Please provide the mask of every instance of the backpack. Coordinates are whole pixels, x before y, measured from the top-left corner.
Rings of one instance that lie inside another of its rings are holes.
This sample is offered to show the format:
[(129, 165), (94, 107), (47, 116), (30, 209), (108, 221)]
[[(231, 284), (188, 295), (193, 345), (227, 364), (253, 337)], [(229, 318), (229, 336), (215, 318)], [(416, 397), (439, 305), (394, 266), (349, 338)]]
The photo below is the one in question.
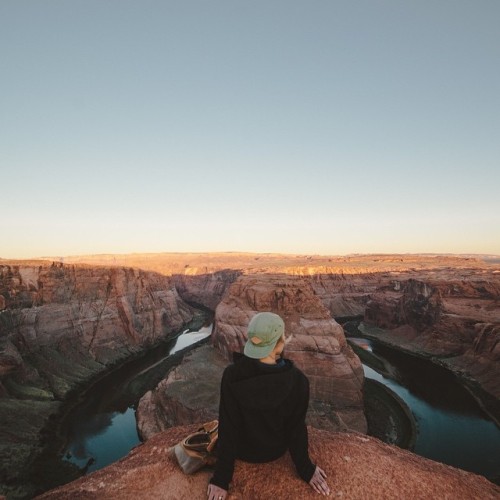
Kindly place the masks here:
[(174, 453), (180, 466), (185, 474), (191, 474), (197, 471), (206, 465), (210, 466), (214, 466), (216, 462), (215, 448), (218, 436), (218, 420), (214, 420), (206, 423), (195, 432), (189, 435), (178, 443), (174, 448)]

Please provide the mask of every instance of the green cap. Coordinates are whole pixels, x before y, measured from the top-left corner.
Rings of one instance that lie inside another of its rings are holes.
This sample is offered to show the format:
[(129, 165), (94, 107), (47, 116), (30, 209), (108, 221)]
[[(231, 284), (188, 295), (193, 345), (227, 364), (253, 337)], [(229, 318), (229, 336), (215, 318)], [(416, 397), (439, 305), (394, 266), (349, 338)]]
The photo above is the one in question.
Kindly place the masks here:
[(284, 335), (284, 323), (282, 319), (279, 315), (269, 312), (263, 312), (255, 315), (250, 322), (247, 330), (248, 340), (245, 345), (244, 350), (244, 354), (248, 357), (256, 359), (261, 359), (267, 357), (271, 352), (280, 338)]

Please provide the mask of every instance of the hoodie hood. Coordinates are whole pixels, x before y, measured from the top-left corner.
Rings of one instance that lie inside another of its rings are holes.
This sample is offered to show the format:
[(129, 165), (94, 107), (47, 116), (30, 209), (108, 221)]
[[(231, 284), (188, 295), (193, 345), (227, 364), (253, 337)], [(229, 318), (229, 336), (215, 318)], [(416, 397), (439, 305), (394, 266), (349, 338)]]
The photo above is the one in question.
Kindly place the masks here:
[(275, 409), (286, 403), (290, 396), (297, 381), (298, 373), (292, 361), (285, 359), (284, 366), (267, 365), (257, 360), (252, 359), (245, 356), (235, 356), (235, 360), (242, 369), (242, 377), (238, 380), (231, 382), (231, 389), (236, 399), (242, 407), (251, 408), (259, 408), (263, 410), (268, 410)]

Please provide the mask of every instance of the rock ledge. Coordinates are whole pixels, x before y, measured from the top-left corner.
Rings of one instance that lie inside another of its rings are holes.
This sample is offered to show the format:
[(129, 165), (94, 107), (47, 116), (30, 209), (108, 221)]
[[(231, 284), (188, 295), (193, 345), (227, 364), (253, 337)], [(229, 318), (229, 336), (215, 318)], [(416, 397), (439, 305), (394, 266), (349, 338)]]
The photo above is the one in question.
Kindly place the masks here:
[[(335, 433), (310, 428), (310, 451), (312, 459), (323, 467), (327, 474), (333, 497), (355, 499), (432, 499), (436, 498), (458, 500), (475, 498), (484, 500), (500, 498), (500, 488), (483, 477), (432, 461), (357, 433)], [(49, 500), (106, 498), (123, 500), (141, 498), (171, 500), (187, 499), (193, 500), (206, 498), (207, 483), (211, 475), (210, 471), (202, 471), (192, 476), (186, 476), (180, 470), (169, 452), (170, 448), (190, 431), (196, 429), (196, 425), (177, 427), (155, 435), (145, 443), (132, 450), (128, 456), (116, 463), (78, 480), (44, 494), (39, 499)], [(251, 464), (237, 461), (229, 499), (254, 499), (283, 498), (319, 499), (318, 495), (296, 475), (290, 457), (286, 455), (276, 461), (265, 464)]]

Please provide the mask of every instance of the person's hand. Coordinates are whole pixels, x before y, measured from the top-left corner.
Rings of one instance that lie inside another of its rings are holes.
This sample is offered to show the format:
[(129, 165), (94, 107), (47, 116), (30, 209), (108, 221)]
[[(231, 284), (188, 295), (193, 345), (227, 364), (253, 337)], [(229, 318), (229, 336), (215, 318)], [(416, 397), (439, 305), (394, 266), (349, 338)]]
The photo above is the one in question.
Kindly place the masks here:
[(312, 488), (318, 493), (324, 495), (329, 495), (330, 491), (329, 487), (326, 481), (326, 473), (317, 465), (315, 471), (309, 483)]
[(209, 484), (208, 487), (207, 492), (207, 496), (208, 500), (225, 500), (227, 495), (227, 491), (213, 484)]

